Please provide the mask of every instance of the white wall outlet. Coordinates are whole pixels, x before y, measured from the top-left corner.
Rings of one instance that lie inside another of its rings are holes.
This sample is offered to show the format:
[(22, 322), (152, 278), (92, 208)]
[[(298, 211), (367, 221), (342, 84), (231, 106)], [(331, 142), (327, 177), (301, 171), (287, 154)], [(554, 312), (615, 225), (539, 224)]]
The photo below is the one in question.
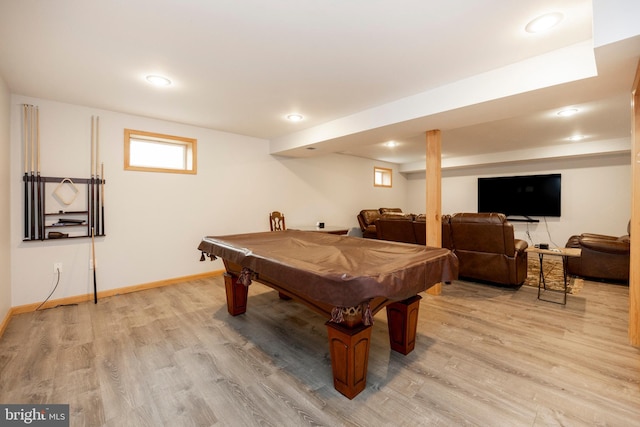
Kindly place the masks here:
[(63, 264), (61, 262), (57, 262), (53, 264), (53, 269), (54, 273), (62, 273), (62, 268)]

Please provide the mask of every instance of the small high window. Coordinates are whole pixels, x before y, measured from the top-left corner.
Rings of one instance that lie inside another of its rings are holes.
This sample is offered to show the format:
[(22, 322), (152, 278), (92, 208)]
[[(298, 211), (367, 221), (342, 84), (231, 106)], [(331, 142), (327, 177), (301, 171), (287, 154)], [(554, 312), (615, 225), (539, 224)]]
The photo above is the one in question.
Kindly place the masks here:
[(379, 167), (375, 166), (374, 169), (374, 187), (392, 187), (392, 169)]
[(197, 139), (159, 134), (149, 132), (125, 129), (125, 170), (193, 174), (197, 174)]

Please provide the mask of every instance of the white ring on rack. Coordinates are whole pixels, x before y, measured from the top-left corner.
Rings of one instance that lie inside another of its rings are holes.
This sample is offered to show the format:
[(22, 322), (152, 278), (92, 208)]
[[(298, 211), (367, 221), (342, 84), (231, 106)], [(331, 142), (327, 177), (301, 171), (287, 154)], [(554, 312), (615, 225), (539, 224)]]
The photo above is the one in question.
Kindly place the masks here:
[[(63, 203), (66, 205), (69, 205), (73, 203), (77, 197), (79, 190), (70, 178), (64, 178), (59, 184), (54, 191), (54, 195)], [(72, 190), (72, 195), (70, 199), (65, 199), (64, 195), (59, 192), (65, 184), (69, 184)]]

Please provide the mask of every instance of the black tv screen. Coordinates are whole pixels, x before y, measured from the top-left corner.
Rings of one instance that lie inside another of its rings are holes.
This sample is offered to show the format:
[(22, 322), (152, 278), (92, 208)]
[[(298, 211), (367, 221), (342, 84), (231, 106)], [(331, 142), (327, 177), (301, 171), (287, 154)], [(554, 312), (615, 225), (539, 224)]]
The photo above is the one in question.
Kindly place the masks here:
[(547, 175), (513, 176), (507, 177), (478, 178), (478, 212), (491, 212), (502, 213), (508, 216), (540, 216), (561, 217), (561, 174), (549, 174)]

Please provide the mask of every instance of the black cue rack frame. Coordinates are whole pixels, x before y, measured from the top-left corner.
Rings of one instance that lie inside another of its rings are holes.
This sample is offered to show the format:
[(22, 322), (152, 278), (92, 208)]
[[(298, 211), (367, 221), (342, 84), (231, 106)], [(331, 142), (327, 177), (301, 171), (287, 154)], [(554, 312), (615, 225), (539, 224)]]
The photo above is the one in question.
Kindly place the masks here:
[[(104, 187), (106, 180), (97, 177), (91, 178), (65, 178), (41, 176), (25, 174), (23, 178), (24, 186), (24, 232), (23, 241), (64, 240), (78, 238), (105, 237), (104, 219)], [(77, 190), (77, 194), (72, 203), (66, 204), (57, 194), (58, 187), (69, 185), (67, 192)]]

